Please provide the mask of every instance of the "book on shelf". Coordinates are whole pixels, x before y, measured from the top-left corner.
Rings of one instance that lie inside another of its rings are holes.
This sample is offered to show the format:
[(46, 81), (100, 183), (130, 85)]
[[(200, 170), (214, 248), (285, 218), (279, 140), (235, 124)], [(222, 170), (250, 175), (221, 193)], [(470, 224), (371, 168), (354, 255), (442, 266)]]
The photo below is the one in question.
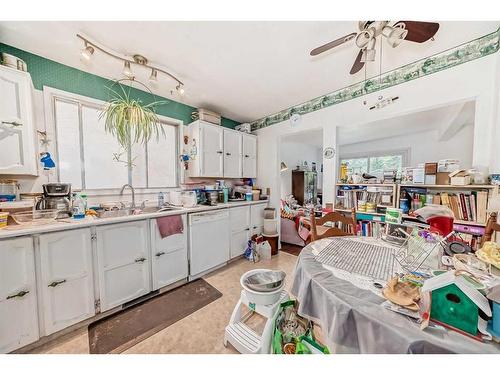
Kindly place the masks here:
[(357, 234), (358, 236), (369, 237), (379, 237), (382, 233), (384, 227), (384, 223), (378, 222), (362, 220), (363, 221), (358, 221), (357, 226)]

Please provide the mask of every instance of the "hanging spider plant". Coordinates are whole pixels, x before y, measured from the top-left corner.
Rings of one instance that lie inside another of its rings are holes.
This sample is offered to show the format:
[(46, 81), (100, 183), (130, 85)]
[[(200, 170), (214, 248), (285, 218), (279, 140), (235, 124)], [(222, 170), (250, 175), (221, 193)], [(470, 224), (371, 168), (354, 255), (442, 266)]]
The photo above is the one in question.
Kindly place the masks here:
[(120, 144), (125, 150), (129, 150), (132, 144), (137, 143), (146, 144), (153, 136), (159, 141), (160, 135), (165, 137), (165, 131), (158, 118), (155, 111), (156, 106), (166, 103), (165, 101), (157, 101), (144, 105), (141, 100), (130, 98), (130, 91), (127, 92), (124, 87), (120, 84), (121, 92), (114, 90), (111, 86), (110, 90), (114, 96), (107, 104), (101, 113), (100, 118), (105, 117), (105, 131), (115, 136)]

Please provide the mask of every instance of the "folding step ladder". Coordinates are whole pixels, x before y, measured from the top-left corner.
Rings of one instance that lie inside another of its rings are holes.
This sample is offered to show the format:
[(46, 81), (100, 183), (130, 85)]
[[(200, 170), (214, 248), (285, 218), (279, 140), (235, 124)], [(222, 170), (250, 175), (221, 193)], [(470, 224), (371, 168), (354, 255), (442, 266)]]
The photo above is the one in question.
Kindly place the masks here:
[[(271, 351), (271, 343), (275, 321), (281, 303), (288, 300), (289, 296), (287, 292), (283, 290), (280, 295), (278, 301), (272, 305), (257, 305), (249, 301), (245, 290), (242, 290), (240, 298), (233, 312), (229, 324), (225, 327), (224, 346), (226, 346), (229, 341), (236, 350), (243, 354), (269, 354)], [(256, 313), (267, 319), (261, 336), (259, 335), (244, 323), (255, 313)], [(242, 305), (249, 307), (249, 312), (242, 316)]]

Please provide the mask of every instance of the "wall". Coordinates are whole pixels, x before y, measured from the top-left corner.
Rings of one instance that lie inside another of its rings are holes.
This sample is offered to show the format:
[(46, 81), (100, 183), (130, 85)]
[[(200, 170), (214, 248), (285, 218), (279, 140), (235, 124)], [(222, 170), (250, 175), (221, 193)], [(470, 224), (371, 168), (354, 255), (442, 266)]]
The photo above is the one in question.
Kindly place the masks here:
[(303, 161), (307, 161), (309, 167), (311, 167), (313, 161), (316, 163), (318, 174), (318, 184), (321, 182), (319, 177), (322, 173), (320, 172), (322, 160), (321, 153), (321, 145), (315, 146), (296, 142), (284, 141), (281, 148), (281, 157), (280, 161), (283, 161), (289, 168), (285, 171), (281, 172), (281, 197), (283, 200), (286, 196), (291, 194), (292, 188), (291, 184), (292, 176), (292, 170), (296, 169), (296, 165), (302, 165)]
[[(43, 86), (47, 86), (96, 99), (106, 101), (110, 99), (109, 88), (113, 82), (105, 78), (88, 73), (19, 49), (2, 43), (0, 43), (0, 53), (4, 52), (15, 55), (25, 61), (32, 79), (35, 89), (42, 90)], [(197, 108), (166, 98), (152, 95), (144, 91), (132, 88), (130, 95), (134, 98), (140, 99), (145, 103), (149, 103), (155, 101), (165, 101), (165, 103), (157, 107), (158, 114), (180, 120), (186, 125), (191, 122), (191, 113)], [(233, 129), (239, 123), (231, 119), (223, 118), (222, 125)]]
[(414, 133), (403, 136), (387, 137), (387, 138), (366, 142), (355, 143), (347, 145), (343, 145), (339, 147), (339, 156), (342, 157), (359, 154), (388, 150), (394, 150), (409, 149), (410, 153), (408, 162), (408, 166), (416, 166), (420, 163), (431, 162), (436, 162), (442, 159), (459, 159), (463, 168), (472, 168), (472, 156), (474, 127), (470, 125), (464, 127), (448, 141), (439, 141), (439, 130)]
[[(258, 185), (271, 188), (271, 205), (278, 207), (280, 194), (279, 160), (282, 138), (289, 134), (315, 129), (323, 129), (323, 148), (330, 147), (337, 149), (337, 136), (336, 127), (341, 126), (355, 126), (429, 109), (440, 107), (448, 104), (476, 100), (474, 133), (472, 149), (472, 164), (480, 166), (489, 166), (490, 172), (500, 171), (500, 151), (494, 138), (495, 132), (500, 125), (497, 115), (499, 101), (497, 75), (499, 71), (498, 65), (498, 54), (493, 54), (473, 61), (370, 94), (303, 115), (297, 125), (292, 127), (288, 120), (255, 131), (258, 136)], [(334, 187), (338, 155), (331, 159), (324, 159), (323, 191), (324, 203), (334, 202)], [(399, 96), (399, 100), (384, 108), (371, 112), (363, 102), (371, 103), (376, 102), (379, 95), (386, 97)]]

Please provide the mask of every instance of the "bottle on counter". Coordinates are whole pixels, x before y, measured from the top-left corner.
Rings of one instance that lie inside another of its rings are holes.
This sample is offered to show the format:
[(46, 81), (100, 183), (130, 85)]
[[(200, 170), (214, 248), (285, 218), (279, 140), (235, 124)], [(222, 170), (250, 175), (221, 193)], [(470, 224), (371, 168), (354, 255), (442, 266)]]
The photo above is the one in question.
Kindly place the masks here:
[(72, 206), (72, 210), (73, 218), (76, 219), (81, 219), (85, 218), (86, 209), (85, 205), (86, 207), (85, 201), (80, 194), (76, 193), (73, 194)]
[(164, 194), (163, 192), (159, 192), (158, 194), (158, 198), (157, 198), (158, 200), (157, 205), (158, 203), (158, 207), (162, 207), (164, 204)]

